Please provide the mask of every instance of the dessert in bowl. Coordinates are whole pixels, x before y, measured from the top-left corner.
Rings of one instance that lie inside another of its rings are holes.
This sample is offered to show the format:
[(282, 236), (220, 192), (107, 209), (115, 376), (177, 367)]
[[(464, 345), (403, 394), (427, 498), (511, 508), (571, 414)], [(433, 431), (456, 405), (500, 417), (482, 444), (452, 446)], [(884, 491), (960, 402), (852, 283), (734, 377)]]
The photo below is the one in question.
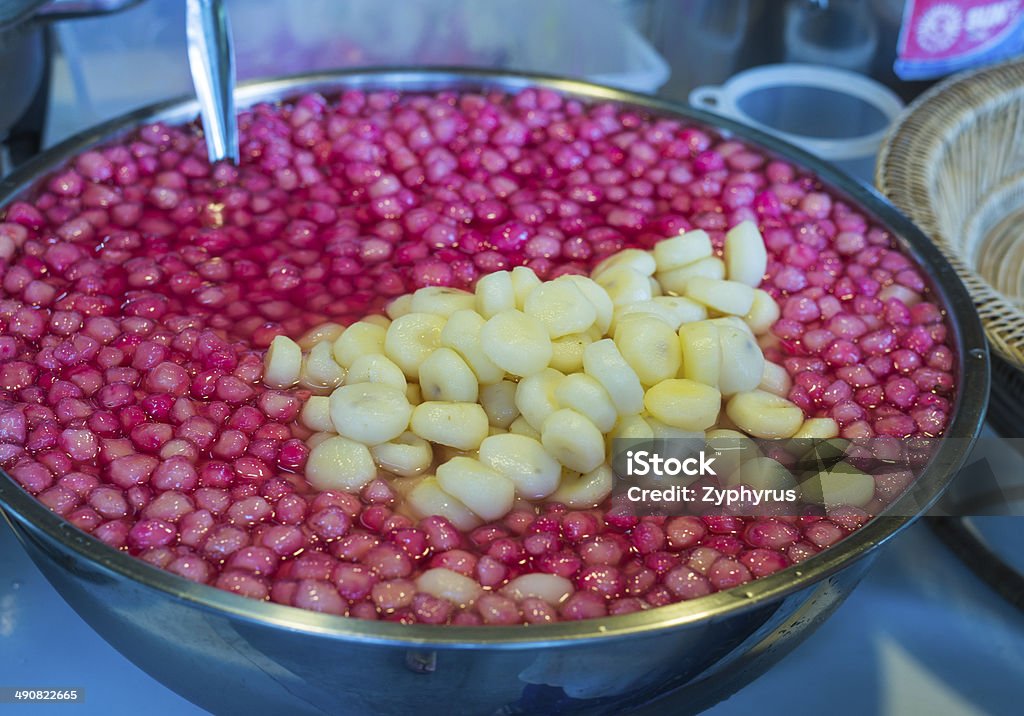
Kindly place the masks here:
[[(836, 492), (824, 511), (784, 515), (637, 516), (611, 498), (610, 443), (617, 438), (683, 437), (714, 430), (762, 438), (800, 437), (892, 442), (944, 435), (958, 414), (972, 435), (981, 408), (963, 412), (965, 363), (984, 359), (948, 315), (950, 303), (891, 227), (799, 165), (658, 107), (633, 106), (612, 92), (575, 96), (573, 85), (505, 88), (360, 89), (302, 94), (243, 110), (241, 166), (208, 166), (196, 125), (153, 122), (77, 155), (6, 207), (0, 237), (4, 257), (0, 461), (13, 480), (66, 522), (111, 547), (187, 580), (269, 603), (405, 626), (410, 639), (475, 640), (461, 626), (480, 626), (480, 641), (560, 638), (558, 622), (652, 613), (680, 601), (718, 608), (711, 593), (765, 582), (767, 589), (800, 588), (804, 561), (851, 543), (914, 479), (906, 470), (857, 469), (854, 489)], [(415, 624), (451, 625), (424, 635)]]

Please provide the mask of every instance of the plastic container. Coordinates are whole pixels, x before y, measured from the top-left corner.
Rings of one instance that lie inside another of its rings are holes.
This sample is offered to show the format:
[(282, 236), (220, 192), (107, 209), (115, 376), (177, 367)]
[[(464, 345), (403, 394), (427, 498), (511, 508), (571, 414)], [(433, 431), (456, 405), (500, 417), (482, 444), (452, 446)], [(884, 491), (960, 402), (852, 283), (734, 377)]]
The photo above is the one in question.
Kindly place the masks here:
[(857, 73), (816, 65), (789, 63), (763, 66), (739, 73), (720, 86), (706, 86), (693, 89), (689, 98), (692, 105), (737, 120), (783, 139), (837, 165), (850, 174), (865, 181), (871, 181), (875, 155), (889, 127), (904, 108), (901, 99), (883, 85)]
[[(240, 80), (336, 68), (396, 65), (459, 65), (567, 75), (636, 91), (655, 92), (669, 77), (669, 66), (626, 19), (623, 7), (612, 0), (510, 0), (479, 2), (475, 0), (393, 0), (384, 7), (373, 0), (226, 0), (235, 39), (238, 73)], [(58, 67), (57, 115), (46, 136), (50, 143), (86, 126), (158, 100), (184, 95), (193, 91), (186, 63), (184, 5), (183, 0), (148, 0), (139, 7), (112, 18), (59, 24), (58, 36), (67, 63)]]

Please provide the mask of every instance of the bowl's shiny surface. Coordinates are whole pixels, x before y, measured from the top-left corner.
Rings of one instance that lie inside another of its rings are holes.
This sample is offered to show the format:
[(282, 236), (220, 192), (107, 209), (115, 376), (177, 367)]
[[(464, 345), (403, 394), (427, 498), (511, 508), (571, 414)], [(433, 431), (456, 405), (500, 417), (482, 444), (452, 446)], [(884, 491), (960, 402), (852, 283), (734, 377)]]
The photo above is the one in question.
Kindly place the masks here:
[[(783, 655), (839, 604), (870, 564), (870, 552), (914, 520), (907, 517), (881, 517), (807, 562), (735, 589), (697, 600), (624, 616), (535, 627), (430, 627), (345, 619), (252, 600), (186, 581), (103, 545), (50, 512), (5, 475), (0, 475), (0, 500), (34, 560), (72, 606), (109, 641), (160, 680), (210, 710), (264, 713), (498, 713), (620, 713), (678, 688), (691, 692), (694, 711), (730, 694)], [(736, 124), (652, 98), (570, 80), (459, 70), (383, 70), (308, 76), (252, 84), (238, 89), (239, 105), (280, 100), (313, 90), (328, 94), (352, 87), (422, 90), (492, 87), (510, 89), (540, 84), (586, 100), (619, 102), (698, 123), (760, 146), (815, 172), (829, 187), (892, 231), (903, 248), (931, 277), (936, 298), (949, 311), (952, 340), (958, 356), (958, 394), (947, 437), (907, 498), (923, 509), (941, 493), (965, 457), (981, 423), (988, 395), (988, 356), (980, 324), (962, 285), (928, 239), (873, 191), (799, 150)], [(175, 124), (193, 120), (198, 110), (195, 101), (180, 101), (142, 110), (79, 135), (34, 160), (0, 184), (0, 206), (33, 187), (40, 178), (88, 146), (112, 140), (143, 123), (159, 120)], [(905, 504), (894, 504), (892, 514), (913, 514)]]

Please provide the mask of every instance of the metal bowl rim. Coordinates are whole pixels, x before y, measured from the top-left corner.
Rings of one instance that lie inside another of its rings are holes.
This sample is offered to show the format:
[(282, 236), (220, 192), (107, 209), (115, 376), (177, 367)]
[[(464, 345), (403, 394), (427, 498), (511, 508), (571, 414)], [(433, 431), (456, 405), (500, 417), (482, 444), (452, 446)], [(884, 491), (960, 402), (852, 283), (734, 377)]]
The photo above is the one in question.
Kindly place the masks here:
[[(302, 74), (241, 84), (236, 93), (239, 109), (260, 103), (285, 101), (307, 92), (335, 93), (348, 89), (427, 91), (514, 90), (540, 85), (589, 102), (607, 101), (698, 124), (749, 143), (812, 172), (831, 190), (854, 202), (892, 232), (901, 249), (927, 270), (947, 313), (959, 359), (958, 392), (949, 428), (935, 457), (915, 482), (916, 504), (925, 499), (915, 517), (880, 515), (836, 545), (797, 565), (739, 587), (689, 601), (626, 615), (526, 627), (406, 625), (328, 615), (238, 596), (207, 585), (190, 582), (105, 545), (48, 510), (4, 472), (0, 470), (0, 501), (22, 539), (38, 540), (37, 532), (97, 566), (112, 579), (127, 577), (154, 591), (179, 599), (199, 609), (228, 614), (243, 621), (331, 639), (398, 646), (461, 649), (523, 649), (564, 646), (642, 636), (704, 621), (712, 623), (796, 593), (842, 569), (846, 564), (866, 555), (916, 520), (937, 499), (962, 464), (980, 430), (988, 400), (989, 357), (981, 325), (964, 286), (931, 241), (878, 192), (819, 159), (766, 133), (711, 113), (646, 95), (558, 76), (454, 67), (384, 67)], [(81, 132), (27, 162), (0, 183), (0, 207), (14, 200), (51, 172), (87, 148), (112, 141), (143, 124), (152, 122), (185, 123), (195, 119), (199, 108), (194, 98), (187, 97), (146, 106)], [(908, 504), (905, 494), (889, 510)]]

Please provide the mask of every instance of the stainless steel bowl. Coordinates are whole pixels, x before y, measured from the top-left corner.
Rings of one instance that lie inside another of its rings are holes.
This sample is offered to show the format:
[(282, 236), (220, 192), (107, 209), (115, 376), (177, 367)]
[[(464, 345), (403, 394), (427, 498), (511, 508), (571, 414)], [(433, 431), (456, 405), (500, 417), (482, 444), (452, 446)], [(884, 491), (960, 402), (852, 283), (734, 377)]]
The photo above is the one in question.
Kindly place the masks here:
[[(630, 615), (536, 627), (408, 626), (343, 618), (252, 600), (184, 580), (110, 548), (58, 518), (5, 475), (0, 475), (0, 503), (31, 557), (64, 598), (105, 639), (152, 676), (200, 706), (217, 713), (620, 714), (631, 711), (684, 713), (702, 710), (750, 682), (800, 642), (839, 605), (871, 565), (875, 549), (911, 523), (915, 517), (881, 516), (828, 550), (799, 565), (738, 588), (695, 600)], [(902, 498), (888, 511), (893, 515), (919, 514), (939, 496), (962, 463), (981, 425), (989, 388), (988, 354), (980, 324), (964, 287), (930, 241), (878, 194), (802, 151), (729, 121), (653, 98), (571, 80), (458, 69), (427, 71), (396, 69), (319, 74), (249, 84), (238, 89), (239, 106), (286, 99), (311, 90), (331, 94), (350, 87), (413, 90), (548, 87), (583, 100), (612, 101), (696, 123), (756, 145), (813, 171), (833, 190), (892, 231), (903, 248), (931, 276), (933, 290), (949, 314), (958, 360), (958, 392), (948, 436), (918, 480), (915, 495)], [(197, 117), (197, 103), (187, 100), (155, 105), (85, 132), (33, 160), (0, 185), (0, 206), (31, 190), (40, 179), (85, 148), (113, 140), (147, 121), (186, 122)]]

